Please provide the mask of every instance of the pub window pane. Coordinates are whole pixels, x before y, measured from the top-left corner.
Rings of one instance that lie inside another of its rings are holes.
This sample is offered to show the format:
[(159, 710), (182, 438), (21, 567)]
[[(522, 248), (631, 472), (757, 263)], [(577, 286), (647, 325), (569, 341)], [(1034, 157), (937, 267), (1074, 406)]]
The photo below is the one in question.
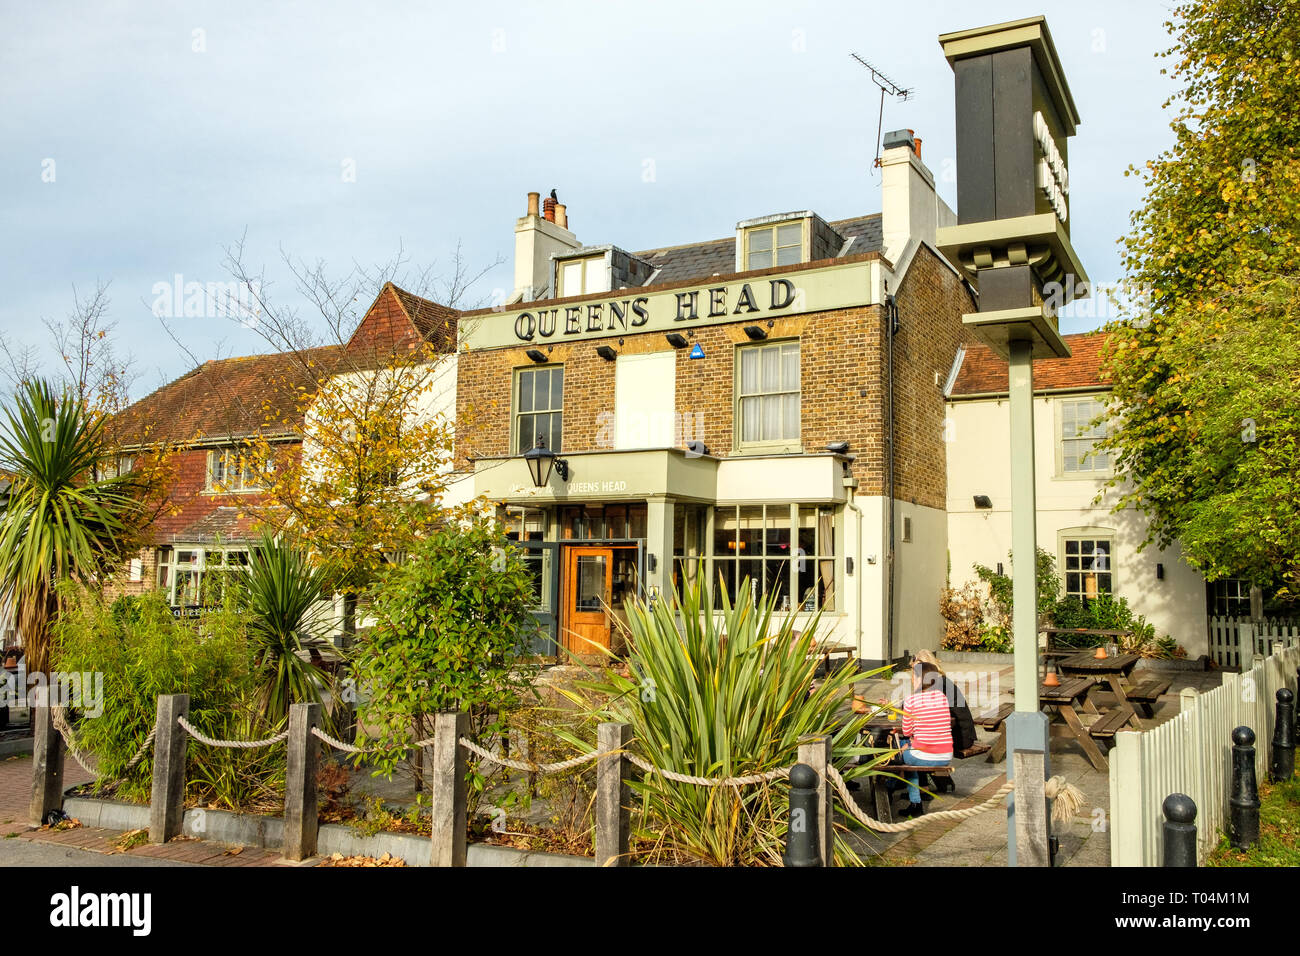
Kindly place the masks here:
[(768, 229), (761, 229), (750, 232), (749, 237), (749, 247), (751, 251), (770, 251), (772, 248), (772, 232)]
[(740, 420), (737, 429), (739, 444), (785, 443), (798, 441), (800, 435), (799, 408), (799, 345), (797, 341), (740, 348), (737, 414)]
[(740, 509), (739, 526), (739, 542), (736, 552), (737, 556), (758, 556), (763, 554), (763, 506), (747, 506)]

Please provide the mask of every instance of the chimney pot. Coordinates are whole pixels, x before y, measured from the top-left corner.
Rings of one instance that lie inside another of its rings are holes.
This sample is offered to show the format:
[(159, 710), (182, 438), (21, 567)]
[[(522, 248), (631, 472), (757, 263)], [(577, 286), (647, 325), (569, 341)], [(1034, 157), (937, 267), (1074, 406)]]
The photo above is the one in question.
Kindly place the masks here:
[(566, 205), (557, 203), (555, 207), (555, 222), (562, 228), (568, 228), (567, 217), (567, 209)]
[(528, 200), (527, 215), (534, 217), (539, 216), (539, 208), (540, 192), (530, 192), (527, 194)]
[(921, 147), (922, 141), (920, 137), (914, 137), (914, 151), (917, 158), (921, 159)]
[(543, 200), (543, 218), (551, 222), (555, 222), (556, 216), (556, 210), (557, 202), (553, 199), (548, 197)]

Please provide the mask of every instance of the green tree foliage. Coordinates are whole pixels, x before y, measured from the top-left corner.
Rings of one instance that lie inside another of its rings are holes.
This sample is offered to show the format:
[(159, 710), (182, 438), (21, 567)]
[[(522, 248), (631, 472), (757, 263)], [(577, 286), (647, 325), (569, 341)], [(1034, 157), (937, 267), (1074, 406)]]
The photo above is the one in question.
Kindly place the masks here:
[[(716, 609), (701, 577), (670, 601), (631, 601), (628, 608), (629, 646), (623, 674), (613, 671), (587, 688), (609, 699), (601, 719), (630, 723), (637, 753), (661, 770), (717, 778), (762, 773), (796, 763), (800, 739), (808, 735), (830, 736), (835, 764), (847, 780), (868, 773), (890, 753), (859, 746), (859, 737), (872, 714), (853, 714), (845, 706), (862, 676), (854, 663), (838, 668), (819, 682), (814, 680), (820, 659), (814, 650), (821, 618), (815, 616), (795, 631), (795, 615), (775, 615), (775, 593), (756, 607), (749, 579), (743, 580), (734, 607), (721, 590), (722, 607)], [(657, 773), (637, 774), (632, 786), (640, 804), (634, 831), (649, 862), (725, 865), (780, 865), (788, 819), (789, 780), (741, 786), (711, 787), (671, 781)], [(837, 833), (835, 854), (839, 865), (860, 863), (853, 849)], [(848, 766), (853, 756), (869, 756), (867, 764)], [(570, 737), (573, 745), (591, 747), (590, 742)]]
[[(181, 693), (190, 694), (190, 721), (204, 733), (218, 738), (257, 739), (274, 732), (258, 713), (249, 646), (243, 616), (227, 609), (208, 614), (201, 623), (175, 620), (160, 591), (117, 600), (109, 605), (97, 590), (66, 585), (60, 590), (65, 609), (55, 627), (57, 641), (53, 661), (60, 672), (102, 674), (102, 700), (82, 699), (76, 710), (82, 718), (77, 725), (78, 744), (96, 758), (102, 784), (114, 784), (116, 794), (126, 800), (148, 801), (151, 786), (152, 747), (132, 770), (126, 769), (154, 727), (159, 695)], [(255, 750), (211, 748), (191, 740), (187, 752), (187, 799), (192, 803), (240, 809), (276, 805), (283, 792), (285, 749), (283, 745)]]
[(278, 726), (286, 720), (291, 703), (320, 702), (330, 682), (324, 670), (302, 655), (314, 649), (323, 649), (330, 643), (314, 634), (319, 622), (321, 602), (330, 596), (324, 585), (326, 572), (308, 562), (306, 552), (278, 542), (271, 534), (265, 534), (250, 556), (247, 575), (234, 578), (249, 617), (248, 629), (260, 712), (270, 724)]
[(5, 411), (6, 421), (0, 437), (0, 470), (11, 483), (6, 497), (0, 500), (0, 594), (12, 595), (18, 627), (25, 643), (29, 674), (48, 670), (51, 627), (59, 612), (59, 583), (67, 581), (92, 582), (117, 569), (132, 547), (138, 545), (137, 535), (149, 516), (144, 503), (147, 490), (135, 474), (101, 481), (95, 476), (104, 454), (103, 419), (87, 411), (81, 402), (67, 392), (58, 395), (48, 381), (35, 380), (20, 385)]
[(1186, 559), (1209, 577), (1240, 576), (1262, 585), (1282, 577), (1294, 591), (1300, 583), (1300, 514), (1294, 477), (1300, 415), (1295, 397), (1300, 360), (1300, 109), (1300, 0), (1194, 0), (1178, 5), (1168, 26), (1176, 44), (1162, 55), (1182, 91), (1172, 99), (1174, 146), (1137, 171), (1148, 191), (1124, 242), (1128, 278), (1143, 293), (1146, 309), (1113, 325), (1105, 359), (1116, 403), (1108, 446), (1115, 456), (1118, 477), (1134, 482), (1116, 507), (1136, 505), (1150, 518), (1149, 542), (1181, 541)]
[[(481, 520), (446, 525), (414, 544), (405, 561), (390, 568), (375, 585), (370, 613), (377, 623), (358, 639), (354, 670), (362, 696), (357, 717), (374, 738), (366, 743), (379, 751), (370, 758), (379, 772), (390, 775), (413, 754), (410, 742), (432, 737), (436, 712), (459, 709), (468, 713), (474, 738), (487, 741), (505, 727), (505, 713), (518, 705), (529, 685), (524, 657), (535, 621), (529, 609), (534, 604), (531, 576), (519, 553), (507, 547), (507, 541), (496, 522)], [(475, 776), (475, 789), (482, 790), (483, 779)]]

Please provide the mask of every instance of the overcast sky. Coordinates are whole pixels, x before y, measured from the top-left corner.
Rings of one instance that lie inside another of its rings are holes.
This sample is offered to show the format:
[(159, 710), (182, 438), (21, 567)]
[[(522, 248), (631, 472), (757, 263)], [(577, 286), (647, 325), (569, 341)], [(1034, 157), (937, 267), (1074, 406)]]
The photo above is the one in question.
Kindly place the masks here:
[[(637, 250), (728, 236), (739, 219), (809, 207), (828, 220), (880, 211), (879, 175), (872, 170), (880, 95), (854, 51), (915, 92), (909, 102), (885, 101), (884, 129), (914, 128), (943, 197), (955, 207), (953, 77), (936, 40), (939, 33), (1045, 12), (1083, 121), (1070, 147), (1071, 236), (1094, 282), (1121, 278), (1117, 244), (1141, 195), (1126, 166), (1152, 158), (1172, 140), (1163, 103), (1172, 89), (1154, 54), (1167, 47), (1167, 4), (1150, 0), (1078, 3), (983, 3), (974, 21), (968, 2), (808, 2), (370, 3), (63, 3), (5, 4), (0, 50), (0, 332), (12, 340), (43, 346), (40, 320), (69, 312), (73, 295), (108, 279), (118, 337), (137, 358), (136, 398), (189, 369), (190, 362), (151, 314), (156, 283), (224, 281), (223, 249), (247, 232), (247, 259), (268, 266), (271, 299), (288, 304), (295, 294), (279, 263), (279, 250), (346, 268), (388, 260), (401, 245), (416, 265), (447, 263), (459, 240), (471, 266), (504, 259), (474, 290), (483, 299), (512, 284), (513, 223), (525, 210), (526, 192), (557, 190), (580, 240)], [(173, 324), (199, 358), (267, 350), (257, 334), (219, 318), (181, 318)], [(1098, 317), (1065, 320), (1066, 332), (1096, 327)]]

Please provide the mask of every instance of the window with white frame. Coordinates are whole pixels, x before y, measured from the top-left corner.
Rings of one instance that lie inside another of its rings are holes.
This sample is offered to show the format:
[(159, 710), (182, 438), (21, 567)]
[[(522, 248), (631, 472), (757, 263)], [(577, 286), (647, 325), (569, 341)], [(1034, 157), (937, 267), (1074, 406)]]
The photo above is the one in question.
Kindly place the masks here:
[(252, 456), (245, 450), (234, 448), (211, 449), (207, 456), (207, 469), (205, 487), (208, 492), (235, 493), (264, 490), (269, 483), (267, 473), (260, 468)]
[(1208, 611), (1211, 616), (1249, 617), (1251, 612), (1250, 605), (1250, 583), (1244, 579), (1227, 578), (1211, 582), (1206, 582)]
[(1104, 421), (1097, 421), (1105, 411), (1105, 404), (1093, 398), (1060, 400), (1060, 436), (1061, 472), (1066, 475), (1110, 474), (1111, 470), (1110, 456), (1106, 451), (1095, 448), (1096, 441), (1107, 436), (1107, 427)]
[(247, 547), (231, 547), (195, 544), (161, 548), (158, 554), (158, 585), (163, 591), (170, 605), (174, 607), (216, 607), (222, 604), (233, 572), (247, 572), (250, 551)]
[(804, 221), (799, 221), (752, 227), (745, 230), (745, 271), (763, 269), (778, 266), (797, 264), (803, 261)]
[(516, 454), (521, 454), (535, 446), (538, 437), (543, 438), (548, 449), (557, 452), (562, 451), (563, 424), (562, 420), (563, 398), (563, 365), (518, 369), (515, 380), (514, 429)]
[(1062, 569), (1066, 596), (1088, 601), (1103, 593), (1114, 594), (1113, 561), (1113, 537), (1100, 535), (1072, 536), (1063, 537)]
[(610, 288), (610, 278), (605, 255), (584, 258), (557, 261), (557, 297), (575, 296), (588, 293), (607, 292)]
[(741, 347), (737, 348), (736, 393), (737, 442), (742, 449), (758, 450), (797, 446), (800, 440), (800, 343), (796, 340)]

